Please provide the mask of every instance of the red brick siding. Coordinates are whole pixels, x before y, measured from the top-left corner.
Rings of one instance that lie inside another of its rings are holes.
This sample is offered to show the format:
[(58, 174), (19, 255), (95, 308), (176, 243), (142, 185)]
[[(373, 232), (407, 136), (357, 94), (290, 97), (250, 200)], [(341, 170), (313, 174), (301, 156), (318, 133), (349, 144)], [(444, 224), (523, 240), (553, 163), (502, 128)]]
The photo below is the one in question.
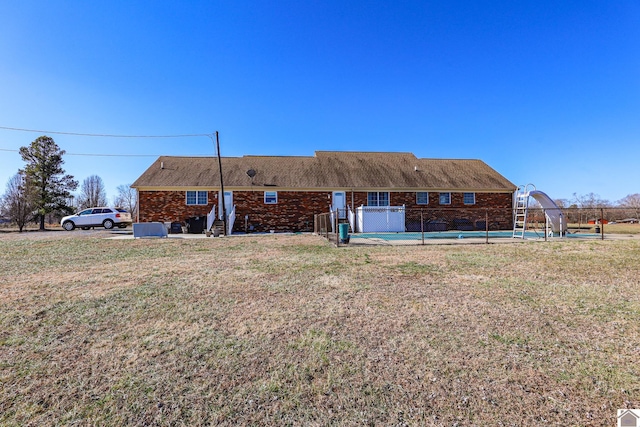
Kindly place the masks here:
[[(484, 221), (486, 217), (485, 213), (488, 208), (489, 222), (493, 228), (508, 229), (512, 228), (512, 193), (475, 193), (475, 205), (464, 205), (463, 192), (451, 192), (451, 205), (439, 205), (439, 192), (429, 192), (429, 203), (425, 205), (417, 205), (416, 192), (390, 192), (390, 206), (400, 206), (404, 205), (407, 209), (407, 220), (412, 217), (419, 218), (420, 214), (419, 210), (422, 209), (424, 219), (448, 219), (451, 223), (452, 219), (468, 219), (473, 225), (478, 221)], [(353, 192), (354, 207), (367, 206), (367, 192)], [(347, 203), (351, 206), (352, 193), (347, 191)]]
[[(236, 207), (236, 220), (233, 231), (244, 232), (246, 226), (256, 232), (277, 231), (313, 231), (314, 214), (328, 212), (331, 203), (332, 191), (309, 192), (287, 191), (278, 191), (278, 204), (264, 204), (264, 191), (233, 191), (233, 202)], [(490, 208), (490, 223), (499, 223), (501, 228), (510, 228), (512, 219), (511, 211), (512, 203), (512, 193), (476, 193), (476, 205), (463, 205), (463, 193), (451, 193), (451, 205), (439, 205), (438, 193), (429, 192), (429, 205), (416, 205), (416, 192), (390, 192), (390, 205), (395, 206), (405, 205), (409, 210), (424, 208), (425, 215), (436, 218), (448, 217), (467, 218), (473, 221), (484, 220), (486, 208)], [(209, 213), (212, 207), (218, 203), (218, 191), (208, 191), (208, 206), (186, 206), (186, 191), (141, 191), (139, 195), (140, 205), (140, 222), (160, 221), (164, 222), (183, 221), (190, 217), (203, 216)], [(358, 207), (367, 204), (367, 192), (355, 192), (345, 191), (347, 205)], [(249, 216), (245, 223), (245, 215)], [(229, 212), (232, 207), (226, 207)]]
[[(313, 231), (314, 215), (321, 213), (328, 212), (331, 201), (331, 192), (300, 192), (278, 191), (278, 204), (264, 204), (264, 191), (233, 191), (233, 203), (236, 207), (236, 220), (234, 226), (234, 231), (245, 231), (245, 225), (253, 227), (253, 231), (262, 232), (273, 230), (278, 232), (287, 231)], [(208, 191), (208, 205), (196, 206), (186, 204), (186, 191), (141, 191), (139, 194), (140, 222), (182, 222), (191, 217), (208, 215), (213, 206), (218, 204), (218, 191)], [(227, 212), (231, 210), (232, 206), (226, 206)], [(249, 216), (245, 223), (245, 215)]]
[[(439, 207), (458, 208), (468, 207), (477, 208), (501, 208), (512, 209), (512, 193), (475, 193), (476, 202), (475, 205), (465, 205), (463, 202), (463, 193), (459, 192), (451, 192), (451, 205), (439, 205), (439, 192), (429, 192), (429, 205), (417, 205), (416, 192), (390, 192), (390, 204), (393, 206), (400, 206), (404, 205), (408, 208), (435, 208)], [(362, 205), (367, 206), (367, 192), (353, 192), (354, 207), (358, 207)], [(352, 193), (347, 190), (346, 195), (347, 203), (351, 206)]]
[(183, 222), (190, 217), (205, 216), (209, 213), (214, 205), (217, 205), (218, 191), (208, 191), (208, 205), (186, 205), (186, 191), (139, 191), (139, 222)]
[[(254, 231), (263, 232), (272, 230), (277, 231), (313, 231), (314, 219), (315, 214), (328, 212), (331, 201), (331, 192), (309, 192), (277, 191), (277, 204), (264, 204), (264, 191), (233, 191), (233, 201), (236, 208), (236, 222), (234, 226), (234, 231), (245, 231), (245, 225)], [(245, 224), (245, 215), (249, 216)]]

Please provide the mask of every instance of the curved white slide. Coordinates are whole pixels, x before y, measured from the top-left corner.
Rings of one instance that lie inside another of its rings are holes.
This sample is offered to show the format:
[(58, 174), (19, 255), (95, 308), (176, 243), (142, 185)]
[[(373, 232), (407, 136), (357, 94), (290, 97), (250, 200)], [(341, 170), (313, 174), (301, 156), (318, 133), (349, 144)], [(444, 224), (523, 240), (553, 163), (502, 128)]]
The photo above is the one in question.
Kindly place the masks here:
[(561, 210), (551, 198), (544, 192), (536, 190), (529, 191), (529, 196), (534, 198), (545, 210), (546, 216), (548, 217), (552, 232), (557, 233), (565, 234), (567, 230), (567, 223)]

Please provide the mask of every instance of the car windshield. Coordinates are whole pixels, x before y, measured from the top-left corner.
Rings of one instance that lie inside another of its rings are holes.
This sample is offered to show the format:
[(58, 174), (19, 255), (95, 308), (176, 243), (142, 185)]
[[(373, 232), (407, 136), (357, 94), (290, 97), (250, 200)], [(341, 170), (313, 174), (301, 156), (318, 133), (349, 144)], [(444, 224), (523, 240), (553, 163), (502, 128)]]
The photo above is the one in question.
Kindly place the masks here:
[(127, 213), (127, 210), (126, 209), (118, 208), (117, 209), (118, 212)]
[(77, 214), (80, 215), (87, 215), (92, 213), (93, 209), (86, 209), (88, 210), (84, 210)]

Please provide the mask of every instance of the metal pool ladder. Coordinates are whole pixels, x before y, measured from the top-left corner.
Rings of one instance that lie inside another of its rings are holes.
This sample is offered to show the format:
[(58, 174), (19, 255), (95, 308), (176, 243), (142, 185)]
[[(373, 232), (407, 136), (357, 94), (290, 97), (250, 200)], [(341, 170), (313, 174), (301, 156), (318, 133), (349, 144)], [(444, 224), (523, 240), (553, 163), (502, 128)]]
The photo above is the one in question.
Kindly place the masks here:
[(526, 230), (527, 220), (528, 206), (529, 192), (536, 189), (533, 184), (528, 184), (525, 186), (519, 186), (516, 193), (515, 213), (513, 227), (513, 238), (519, 238), (524, 239)]

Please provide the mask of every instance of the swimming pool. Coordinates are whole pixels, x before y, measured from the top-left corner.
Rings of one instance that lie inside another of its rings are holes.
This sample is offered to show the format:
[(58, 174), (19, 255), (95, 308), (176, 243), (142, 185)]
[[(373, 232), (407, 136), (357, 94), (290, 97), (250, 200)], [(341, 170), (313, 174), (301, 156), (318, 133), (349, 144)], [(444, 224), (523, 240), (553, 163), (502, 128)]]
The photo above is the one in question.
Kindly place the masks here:
[[(417, 240), (422, 240), (422, 233), (418, 232), (401, 232), (387, 233), (382, 232), (378, 233), (358, 233), (349, 235), (351, 239), (378, 239), (386, 241)], [(477, 238), (486, 238), (487, 231), (445, 231), (441, 232), (424, 232), (424, 240), (437, 239), (454, 239)], [(513, 232), (510, 230), (502, 230), (498, 231), (489, 231), (488, 234), (489, 239), (500, 238), (513, 238)], [(544, 239), (544, 231), (525, 231), (525, 239)], [(600, 234), (594, 234), (581, 233), (577, 234), (567, 234), (565, 238), (599, 238)]]

